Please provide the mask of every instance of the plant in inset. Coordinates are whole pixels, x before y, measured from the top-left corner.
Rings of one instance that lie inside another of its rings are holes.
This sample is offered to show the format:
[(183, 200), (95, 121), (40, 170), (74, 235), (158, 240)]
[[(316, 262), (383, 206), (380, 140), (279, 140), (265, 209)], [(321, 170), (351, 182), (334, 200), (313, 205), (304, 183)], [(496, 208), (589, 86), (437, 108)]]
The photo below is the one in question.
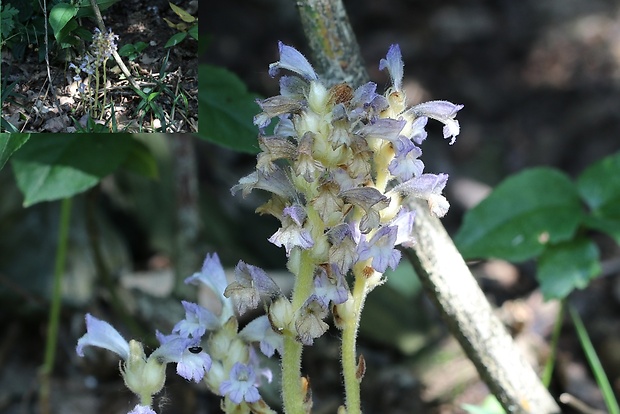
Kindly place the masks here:
[[(79, 65), (72, 63), (69, 66), (75, 70), (76, 74), (73, 79), (78, 83), (78, 89), (84, 101), (87, 101), (89, 105), (89, 116), (96, 117), (99, 113), (99, 120), (103, 118), (107, 95), (105, 86), (106, 82), (106, 62), (117, 48), (116, 40), (118, 40), (118, 35), (115, 35), (110, 29), (107, 34), (102, 33), (98, 28), (95, 28), (92, 43), (89, 49), (79, 62)], [(99, 105), (100, 80), (102, 80), (103, 90), (103, 103)], [(82, 79), (81, 73), (87, 74), (86, 79)], [(94, 90), (92, 87), (92, 77), (94, 77)]]

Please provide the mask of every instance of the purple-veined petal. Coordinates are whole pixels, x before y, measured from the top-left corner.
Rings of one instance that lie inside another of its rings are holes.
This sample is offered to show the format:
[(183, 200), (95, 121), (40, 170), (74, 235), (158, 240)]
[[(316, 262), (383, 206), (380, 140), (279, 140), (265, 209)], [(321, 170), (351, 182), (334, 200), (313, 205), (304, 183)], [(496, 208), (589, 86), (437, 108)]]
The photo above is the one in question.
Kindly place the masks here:
[(399, 45), (397, 44), (393, 44), (388, 51), (385, 59), (381, 59), (380, 62), (379, 69), (382, 70), (387, 69), (389, 73), (395, 90), (400, 92), (402, 85), (402, 81), (404, 73), (404, 65)]
[(458, 111), (462, 109), (464, 105), (458, 105), (447, 101), (439, 100), (422, 103), (417, 105), (408, 110), (412, 112), (417, 116), (425, 116), (441, 122), (445, 124), (443, 131), (444, 138), (451, 137), (450, 146), (454, 143), (460, 131), (459, 123), (455, 118)]
[(372, 258), (372, 267), (378, 272), (382, 273), (386, 271), (387, 267), (396, 268), (400, 260), (401, 254), (395, 247), (398, 229), (392, 226), (384, 226), (378, 230), (369, 241), (361, 241), (359, 249), (359, 260), (362, 261)]
[(276, 350), (281, 354), (283, 350), (283, 336), (273, 331), (267, 315), (262, 315), (249, 323), (239, 332), (239, 336), (249, 342), (253, 342), (258, 341), (261, 352), (268, 357), (272, 356)]
[(306, 58), (296, 49), (281, 42), (278, 43), (280, 57), (280, 61), (270, 64), (269, 71), (270, 76), (275, 77), (280, 69), (286, 69), (299, 74), (307, 80), (317, 80), (318, 76)]
[(231, 369), (229, 379), (222, 382), (219, 390), (222, 395), (227, 395), (235, 404), (239, 404), (243, 401), (251, 403), (259, 401), (261, 397), (255, 384), (256, 382), (256, 375), (253, 368), (248, 365), (236, 362)]
[(84, 356), (83, 349), (86, 346), (94, 346), (107, 349), (119, 355), (125, 361), (129, 356), (129, 344), (116, 329), (106, 322), (98, 319), (87, 313), (85, 317), (86, 321), (87, 333), (78, 340), (76, 351), (79, 356)]

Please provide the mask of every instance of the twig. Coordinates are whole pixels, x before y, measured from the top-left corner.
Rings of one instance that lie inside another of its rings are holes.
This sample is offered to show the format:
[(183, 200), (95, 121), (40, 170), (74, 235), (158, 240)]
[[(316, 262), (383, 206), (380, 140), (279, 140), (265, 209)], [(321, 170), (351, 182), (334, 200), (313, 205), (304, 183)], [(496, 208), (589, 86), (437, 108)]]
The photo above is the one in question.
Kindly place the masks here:
[[(135, 89), (139, 91), (141, 90), (131, 74), (129, 70), (116, 50), (113, 50), (112, 53), (115, 60), (117, 64), (132, 86)], [(106, 28), (99, 8), (97, 4), (96, 0), (90, 0), (95, 16), (98, 26), (100, 30), (103, 34), (108, 33)]]
[(313, 62), (316, 66), (317, 71), (322, 74), (323, 80), (329, 85), (345, 81), (355, 87), (368, 81), (368, 77), (355, 35), (349, 21), (342, 0), (303, 0), (297, 2), (303, 28), (313, 54)]
[[(413, 250), (404, 250), (419, 275), (427, 292), (437, 304), (451, 331), (475, 365), (479, 373), (508, 413), (556, 414), (561, 410), (516, 346), (498, 318), (494, 315), (490, 306), (469, 269), (439, 220), (431, 214), (426, 203), (418, 202), (416, 212), (414, 235), (417, 241)], [(333, 84), (347, 80), (357, 86), (369, 80), (363, 68), (362, 59), (341, 0), (299, 0), (297, 4), (306, 36), (309, 41), (319, 71), (323, 79)]]
[(572, 408), (580, 413), (585, 414), (605, 414), (605, 411), (599, 410), (595, 408), (590, 407), (582, 401), (572, 395), (568, 393), (562, 393), (559, 398), (561, 402)]

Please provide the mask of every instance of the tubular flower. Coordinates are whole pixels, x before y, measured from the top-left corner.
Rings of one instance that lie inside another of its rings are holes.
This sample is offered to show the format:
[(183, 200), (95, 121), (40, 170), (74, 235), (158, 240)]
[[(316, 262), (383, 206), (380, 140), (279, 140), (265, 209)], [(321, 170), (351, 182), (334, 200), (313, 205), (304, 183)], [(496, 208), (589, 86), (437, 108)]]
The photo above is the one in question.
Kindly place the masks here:
[[(414, 212), (409, 201), (413, 197), (425, 199), (435, 216), (443, 216), (450, 205), (441, 194), (447, 179), (447, 174), (425, 174), (420, 146), (427, 137), (425, 126), (430, 118), (444, 124), (443, 135), (452, 145), (461, 129), (455, 115), (464, 106), (438, 100), (407, 107), (403, 86), (404, 66), (399, 45), (392, 45), (378, 68), (389, 73), (391, 85), (384, 94), (379, 94), (375, 83), (369, 82), (355, 89), (344, 83), (329, 87), (322, 81), (306, 58), (298, 50), (279, 42), (280, 59), (269, 66), (269, 73), (273, 78), (282, 71), (290, 72), (280, 78), (280, 95), (257, 101), (261, 111), (253, 121), (260, 129), (259, 142), (262, 152), (258, 155), (256, 171), (243, 178), (231, 190), (233, 194), (241, 191), (244, 196), (256, 188), (271, 193), (271, 199), (256, 211), (273, 215), (280, 220), (281, 226), (268, 241), (286, 250), (290, 269), (295, 269), (301, 251), (307, 251), (314, 262), (315, 270), (322, 266), (323, 272), (315, 272), (315, 291), (300, 309), (294, 309), (296, 336), (301, 342), (310, 343), (324, 331), (323, 319), (327, 305), (330, 301), (336, 304), (346, 302), (349, 291), (345, 277), (349, 271), (358, 272), (370, 266), (372, 271), (379, 274), (398, 265), (401, 256), (396, 247), (400, 245), (410, 246), (414, 242), (411, 235)], [(256, 308), (258, 292), (254, 292), (244, 303)], [(275, 117), (274, 135), (265, 136), (263, 132)], [(243, 293), (238, 282), (234, 287), (237, 294)], [(272, 322), (284, 317), (270, 314)], [(328, 278), (325, 269), (336, 275)]]

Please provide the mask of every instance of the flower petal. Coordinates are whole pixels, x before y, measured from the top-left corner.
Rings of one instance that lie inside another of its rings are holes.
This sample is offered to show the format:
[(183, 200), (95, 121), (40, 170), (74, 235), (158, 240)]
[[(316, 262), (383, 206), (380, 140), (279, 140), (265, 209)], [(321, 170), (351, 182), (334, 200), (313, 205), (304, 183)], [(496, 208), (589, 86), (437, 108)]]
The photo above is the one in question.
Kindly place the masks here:
[(274, 77), (280, 69), (287, 69), (299, 74), (307, 80), (317, 80), (318, 76), (308, 61), (299, 51), (292, 47), (279, 42), (278, 44), (280, 56), (280, 61), (270, 64), (269, 71), (270, 76)]
[(129, 344), (121, 335), (118, 331), (107, 322), (100, 320), (89, 314), (86, 314), (85, 319), (86, 319), (87, 333), (78, 340), (76, 351), (79, 356), (84, 356), (83, 349), (86, 346), (94, 346), (107, 349), (119, 355), (125, 361), (129, 356)]

